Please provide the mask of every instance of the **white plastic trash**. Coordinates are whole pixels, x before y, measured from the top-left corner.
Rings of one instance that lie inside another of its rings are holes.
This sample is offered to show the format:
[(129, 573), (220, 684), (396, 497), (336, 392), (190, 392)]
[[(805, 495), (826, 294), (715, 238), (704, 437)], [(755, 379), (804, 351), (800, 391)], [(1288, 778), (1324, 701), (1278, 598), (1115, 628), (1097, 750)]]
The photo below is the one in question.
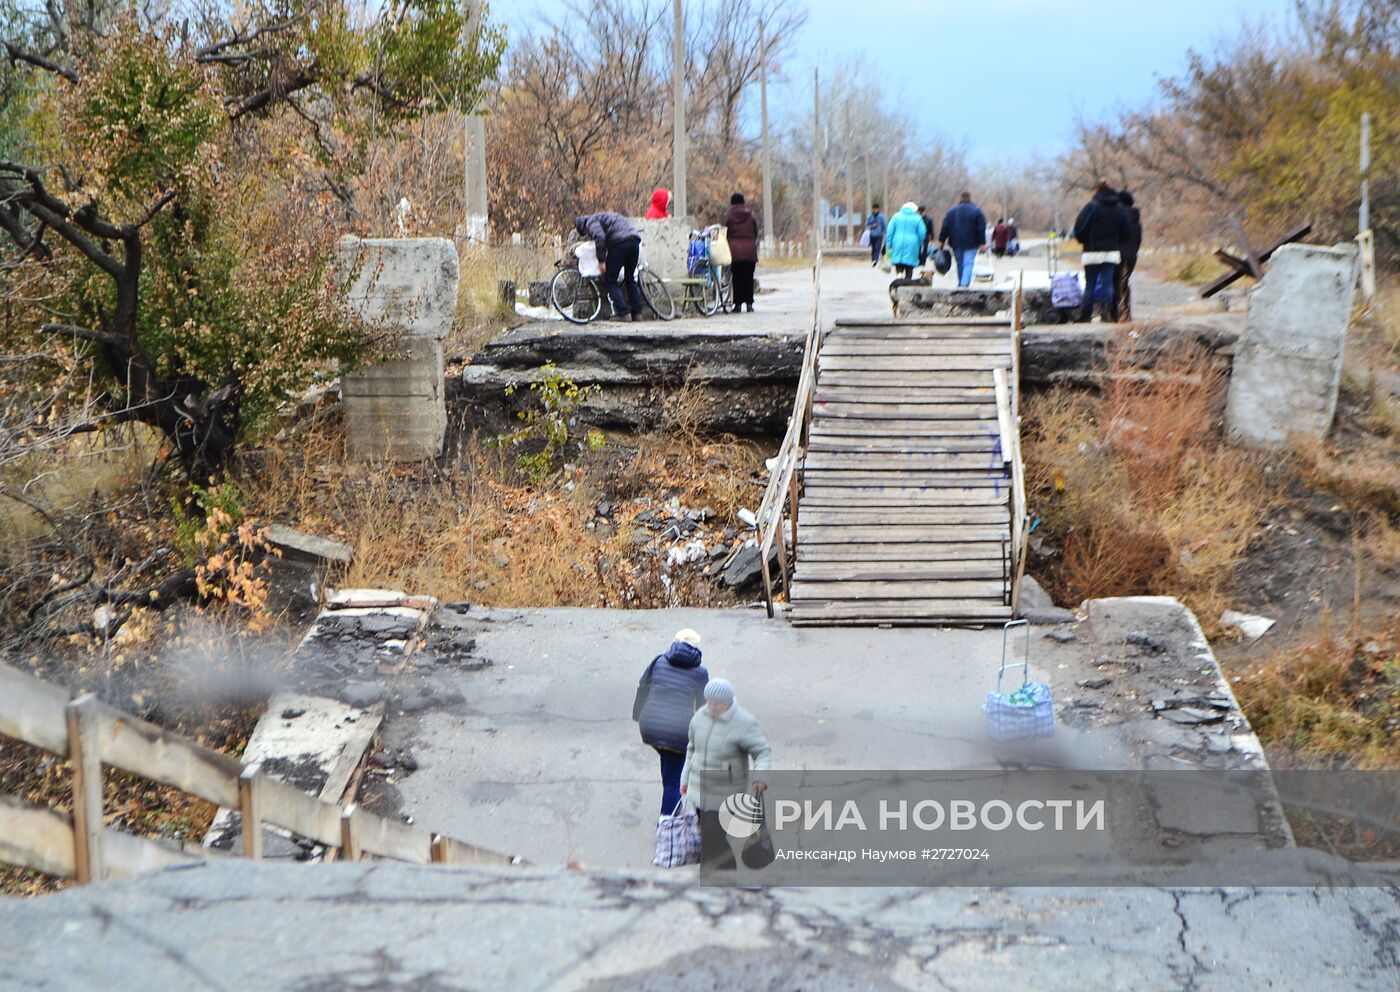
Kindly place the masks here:
[(597, 277), (601, 275), (601, 271), (598, 261), (595, 243), (591, 241), (581, 243), (575, 247), (574, 252), (579, 261), (579, 271), (581, 275), (587, 278)]

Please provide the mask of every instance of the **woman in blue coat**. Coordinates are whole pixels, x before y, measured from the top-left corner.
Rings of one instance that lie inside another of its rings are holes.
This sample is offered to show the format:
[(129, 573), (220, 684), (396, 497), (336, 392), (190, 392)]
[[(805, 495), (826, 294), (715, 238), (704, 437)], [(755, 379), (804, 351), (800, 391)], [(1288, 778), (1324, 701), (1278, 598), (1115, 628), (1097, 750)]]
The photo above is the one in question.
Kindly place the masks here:
[(899, 277), (912, 278), (913, 269), (919, 264), (921, 250), (927, 235), (927, 229), (913, 202), (906, 202), (889, 222), (885, 238), (885, 248)]
[(656, 750), (659, 756), (663, 788), (661, 815), (669, 815), (674, 812), (681, 800), (680, 781), (689, 739), (689, 725), (694, 714), (704, 703), (704, 689), (709, 680), (708, 672), (701, 663), (700, 634), (688, 628), (679, 631), (665, 653), (656, 657), (642, 675), (634, 702), (633, 719), (639, 722), (642, 741)]

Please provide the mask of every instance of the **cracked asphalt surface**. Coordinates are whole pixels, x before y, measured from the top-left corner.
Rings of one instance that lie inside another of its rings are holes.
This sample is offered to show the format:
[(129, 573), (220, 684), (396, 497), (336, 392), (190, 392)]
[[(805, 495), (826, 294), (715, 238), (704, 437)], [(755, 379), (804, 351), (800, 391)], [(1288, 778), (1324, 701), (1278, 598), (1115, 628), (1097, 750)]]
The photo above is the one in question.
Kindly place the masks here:
[(617, 990), (621, 992), (924, 990), (995, 992), (1030, 986), (1040, 990), (1188, 990), (1214, 992), (1262, 989), (1376, 992), (1395, 988), (1400, 959), (1400, 893), (1394, 890), (1198, 889), (796, 889), (753, 891), (704, 888), (660, 872), (600, 875), (543, 869), (431, 869), (385, 864), (305, 866), (222, 862), (167, 871), (136, 880), (74, 890), (42, 899), (0, 901), (0, 991), (37, 992), (184, 990), (190, 992), (247, 990), (425, 992)]

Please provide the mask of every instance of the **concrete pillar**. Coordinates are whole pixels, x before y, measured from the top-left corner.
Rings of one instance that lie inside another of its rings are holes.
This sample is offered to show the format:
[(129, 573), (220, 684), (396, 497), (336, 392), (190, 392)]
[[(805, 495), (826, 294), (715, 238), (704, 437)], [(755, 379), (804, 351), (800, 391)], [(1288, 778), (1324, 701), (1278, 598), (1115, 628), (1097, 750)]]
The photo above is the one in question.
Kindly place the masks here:
[(1326, 437), (1334, 418), (1343, 363), (1345, 340), (1357, 283), (1358, 251), (1354, 244), (1331, 247), (1291, 243), (1275, 251), (1264, 278), (1250, 294), (1246, 330), (1237, 347), (1229, 387), (1227, 411), (1227, 429), (1232, 438), (1254, 445), (1282, 445), (1294, 434), (1319, 442)]
[(342, 376), (342, 390), (349, 428), (348, 447), (351, 458), (389, 458), (393, 460), (420, 460), (441, 455), (446, 429), (443, 344), (454, 319), (459, 277), (458, 256), (451, 240), (439, 238), (393, 239), (362, 239), (347, 237), (340, 241), (337, 268), (348, 308), (372, 328), (398, 333), (397, 358)]

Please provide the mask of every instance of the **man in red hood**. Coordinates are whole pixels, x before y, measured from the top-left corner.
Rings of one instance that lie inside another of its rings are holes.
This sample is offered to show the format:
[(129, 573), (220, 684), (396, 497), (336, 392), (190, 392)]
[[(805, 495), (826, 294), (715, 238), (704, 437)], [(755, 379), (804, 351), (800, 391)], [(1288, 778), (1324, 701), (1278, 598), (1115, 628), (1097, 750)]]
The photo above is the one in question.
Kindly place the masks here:
[(672, 197), (671, 192), (664, 188), (656, 188), (652, 194), (649, 207), (645, 215), (645, 219), (664, 219), (671, 216), (670, 209)]

